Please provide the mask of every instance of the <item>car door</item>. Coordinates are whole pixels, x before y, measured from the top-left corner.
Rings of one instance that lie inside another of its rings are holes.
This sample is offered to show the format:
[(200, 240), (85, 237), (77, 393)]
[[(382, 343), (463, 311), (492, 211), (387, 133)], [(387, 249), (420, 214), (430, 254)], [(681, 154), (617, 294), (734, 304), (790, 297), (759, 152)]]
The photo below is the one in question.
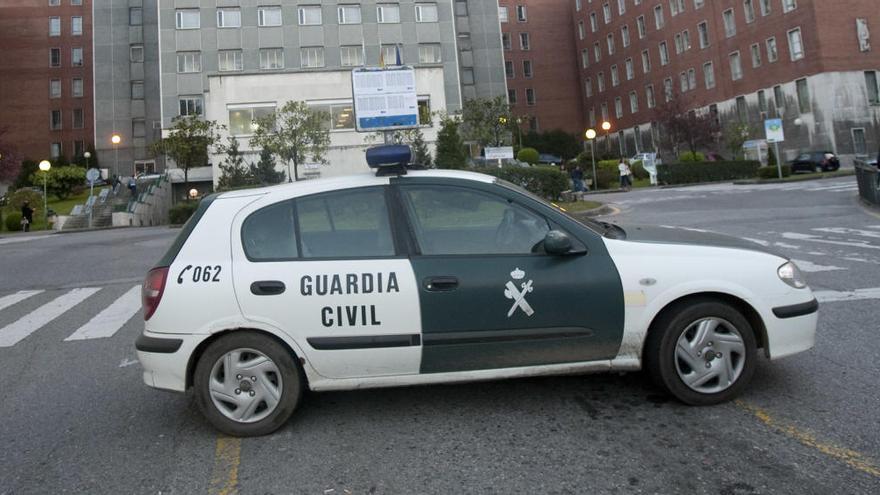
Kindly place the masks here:
[[(566, 229), (544, 213), (531, 208), (526, 197), (496, 185), (454, 180), (405, 178), (397, 181), (415, 245), (412, 265), (419, 288), (423, 348), (420, 372), (427, 373), (502, 368), (610, 359), (617, 354), (623, 329), (623, 296), (619, 275), (600, 238), (576, 233), (574, 241), (582, 254), (566, 256), (548, 255), (541, 250), (541, 242), (549, 230)], [(568, 220), (568, 229), (577, 222)]]
[(272, 203), (261, 202), (238, 216), (240, 242), (233, 227), (234, 284), (243, 315), (256, 327), (283, 332), (299, 345), (312, 367), (321, 375), (330, 378), (355, 378), (418, 373), (420, 358), (420, 318), (416, 283), (409, 261), (398, 245), (387, 201), (387, 185), (315, 194)]

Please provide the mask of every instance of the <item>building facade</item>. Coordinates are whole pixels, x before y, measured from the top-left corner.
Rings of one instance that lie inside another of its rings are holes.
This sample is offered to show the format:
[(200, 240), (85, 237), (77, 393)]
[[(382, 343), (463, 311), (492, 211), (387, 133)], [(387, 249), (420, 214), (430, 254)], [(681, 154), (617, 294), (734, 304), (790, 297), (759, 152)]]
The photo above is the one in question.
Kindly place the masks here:
[(583, 116), (575, 42), (571, 34), (571, 13), (565, 2), (558, 0), (499, 0), (499, 7), (508, 91), (508, 99), (512, 112), (519, 120), (523, 131), (543, 131), (560, 129), (573, 134), (581, 135), (585, 129)]
[(92, 31), (91, 0), (7, 0), (0, 3), (0, 128), (5, 129), (4, 139), (13, 145), (17, 151), (27, 159), (36, 161), (63, 156), (68, 159), (75, 159), (91, 148), (94, 132), (92, 70)]
[(834, 2), (807, 0), (685, 0), (646, 1), (638, 0), (571, 0), (580, 71), (580, 82), (587, 124), (593, 126), (608, 120), (613, 127), (609, 150), (625, 156), (655, 148), (657, 108), (670, 98), (682, 98), (687, 109), (713, 114), (723, 125), (737, 121), (753, 127), (752, 139), (763, 138), (763, 121), (767, 118), (783, 118), (786, 142), (781, 144), (783, 159), (792, 160), (802, 150), (833, 150), (846, 159), (875, 154), (880, 143), (880, 105), (877, 82), (880, 65), (880, 47), (872, 47), (871, 28), (880, 29), (880, 11), (875, 0), (849, 0)]

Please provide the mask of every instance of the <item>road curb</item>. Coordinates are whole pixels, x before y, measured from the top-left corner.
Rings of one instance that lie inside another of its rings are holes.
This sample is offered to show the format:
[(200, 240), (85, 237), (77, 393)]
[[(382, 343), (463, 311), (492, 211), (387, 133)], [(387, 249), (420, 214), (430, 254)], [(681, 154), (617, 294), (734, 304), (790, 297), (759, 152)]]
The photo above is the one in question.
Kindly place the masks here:
[(733, 185), (757, 185), (764, 184), (787, 183), (796, 183), (820, 180), (827, 180), (839, 178), (855, 176), (855, 170), (847, 170), (836, 172), (832, 175), (823, 175), (818, 177), (814, 177), (799, 179), (796, 178), (780, 179), (746, 180), (734, 181)]
[(608, 215), (616, 212), (617, 210), (611, 206), (604, 203), (602, 206), (588, 210), (577, 212), (571, 213), (572, 215), (577, 217), (581, 216), (586, 217), (594, 217)]

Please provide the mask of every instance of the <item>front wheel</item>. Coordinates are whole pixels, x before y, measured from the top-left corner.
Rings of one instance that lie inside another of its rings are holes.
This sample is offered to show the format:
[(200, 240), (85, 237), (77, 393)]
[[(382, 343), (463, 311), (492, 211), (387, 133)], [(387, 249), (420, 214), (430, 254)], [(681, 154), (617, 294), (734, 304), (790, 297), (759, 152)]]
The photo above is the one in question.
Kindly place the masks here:
[(757, 344), (753, 330), (743, 315), (734, 308), (721, 302), (704, 300), (683, 305), (662, 317), (649, 335), (644, 351), (645, 367), (657, 384), (663, 387), (682, 402), (692, 405), (712, 405), (728, 401), (739, 395), (746, 387), (754, 372), (757, 356)]
[(271, 433), (279, 428), (289, 419), (299, 402), (302, 388), (302, 375), (291, 354), (284, 346), (268, 336), (251, 332), (237, 332), (225, 336), (210, 344), (200, 358), (195, 369), (194, 382), (196, 398), (202, 413), (216, 429), (233, 436), (257, 436)]

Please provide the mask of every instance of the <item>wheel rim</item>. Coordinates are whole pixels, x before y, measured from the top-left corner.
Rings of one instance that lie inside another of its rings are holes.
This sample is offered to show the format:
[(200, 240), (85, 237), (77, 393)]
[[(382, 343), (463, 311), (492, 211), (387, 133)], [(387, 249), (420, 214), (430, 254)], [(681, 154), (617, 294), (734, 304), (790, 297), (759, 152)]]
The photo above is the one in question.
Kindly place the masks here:
[(252, 423), (262, 420), (275, 410), (280, 400), (283, 390), (282, 378), (278, 366), (267, 356), (261, 352), (250, 348), (241, 348), (227, 352), (216, 361), (212, 368), (209, 380), (209, 392), (213, 404), (224, 417), (239, 423)]
[(746, 346), (739, 330), (729, 322), (720, 318), (708, 317), (693, 322), (680, 334), (675, 351), (675, 363), (678, 376), (686, 386), (699, 393), (709, 394), (721, 392), (731, 387), (741, 375), (746, 361)]

